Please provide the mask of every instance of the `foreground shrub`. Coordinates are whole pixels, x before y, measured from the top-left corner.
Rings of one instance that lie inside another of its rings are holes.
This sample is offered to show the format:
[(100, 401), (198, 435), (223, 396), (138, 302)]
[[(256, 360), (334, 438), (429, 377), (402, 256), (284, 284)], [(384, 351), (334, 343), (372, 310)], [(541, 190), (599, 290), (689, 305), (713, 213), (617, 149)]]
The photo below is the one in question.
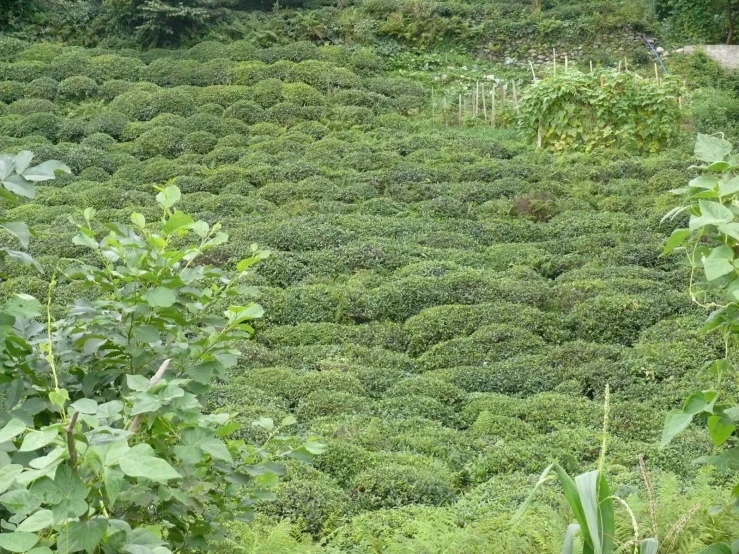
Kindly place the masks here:
[(421, 504), (435, 506), (440, 506), (451, 503), (455, 497), (451, 486), (447, 480), (434, 473), (414, 466), (392, 465), (383, 465), (373, 469), (363, 471), (352, 481), (352, 495), (359, 509), (370, 510), (398, 507), (411, 504)]

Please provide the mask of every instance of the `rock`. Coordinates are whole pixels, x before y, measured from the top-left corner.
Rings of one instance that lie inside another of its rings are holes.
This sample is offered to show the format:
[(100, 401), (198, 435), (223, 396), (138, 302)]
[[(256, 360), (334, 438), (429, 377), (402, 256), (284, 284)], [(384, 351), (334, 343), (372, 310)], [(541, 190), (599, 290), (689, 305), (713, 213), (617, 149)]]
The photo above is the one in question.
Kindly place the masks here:
[(659, 54), (663, 54), (665, 53), (665, 49), (662, 47), (658, 47), (657, 46), (656, 51)]

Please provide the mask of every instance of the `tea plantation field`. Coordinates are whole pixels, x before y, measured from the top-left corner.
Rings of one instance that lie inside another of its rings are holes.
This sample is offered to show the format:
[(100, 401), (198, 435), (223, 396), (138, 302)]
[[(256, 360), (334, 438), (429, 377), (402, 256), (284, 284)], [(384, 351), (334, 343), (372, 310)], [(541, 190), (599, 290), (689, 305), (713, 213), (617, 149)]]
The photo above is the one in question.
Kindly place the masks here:
[[(467, 526), (466, 538), (489, 546), (457, 552), (545, 552), (557, 552), (570, 514), (553, 488), (514, 529), (509, 519), (553, 458), (576, 473), (597, 463), (602, 439), (604, 390), (611, 389), (609, 468), (621, 496), (641, 495), (638, 456), (642, 454), (675, 519), (712, 492), (721, 476), (711, 475), (694, 485), (692, 459), (711, 451), (710, 439), (699, 429), (685, 433), (664, 451), (657, 450), (665, 412), (710, 381), (698, 369), (722, 354), (721, 338), (698, 333), (706, 314), (691, 303), (687, 290), (689, 273), (677, 257), (659, 257), (667, 235), (686, 221), (659, 222), (676, 201), (668, 191), (691, 179), (690, 156), (676, 150), (644, 159), (616, 153), (554, 156), (522, 144), (513, 131), (440, 126), (423, 117), (430, 91), (415, 82), (381, 72), (379, 59), (369, 51), (296, 44), (259, 50), (247, 42), (199, 44), (189, 50), (111, 51), (6, 40), (0, 46), (0, 152), (34, 151), (38, 160), (61, 159), (74, 173), (38, 187), (36, 200), (9, 210), (7, 216), (33, 225), (32, 252), (48, 271), (40, 276), (31, 268), (11, 266), (0, 297), (23, 291), (45, 299), (50, 271), (86, 254), (72, 243), (74, 228), (67, 217), (91, 206), (102, 220), (127, 220), (134, 210), (156, 220), (153, 185), (176, 184), (183, 193), (182, 209), (208, 221), (220, 221), (232, 237), (229, 245), (210, 255), (213, 263), (228, 265), (245, 256), (254, 242), (274, 252), (257, 270), (251, 284), (260, 287), (265, 316), (238, 367), (210, 398), (213, 409), (235, 412), (246, 424), (264, 415), (277, 421), (293, 413), (300, 432), (329, 446), (312, 466), (291, 464), (274, 502), (264, 504), (259, 526), (290, 517), (296, 534), (306, 533), (341, 552), (381, 552), (384, 543), (410, 544), (408, 552), (421, 552), (424, 533), (443, 535)], [(673, 551), (691, 552), (736, 527), (732, 515), (729, 523), (690, 533)], [(53, 301), (58, 306), (76, 297), (79, 291), (61, 281)], [(245, 438), (266, 441), (267, 431), (246, 425)]]

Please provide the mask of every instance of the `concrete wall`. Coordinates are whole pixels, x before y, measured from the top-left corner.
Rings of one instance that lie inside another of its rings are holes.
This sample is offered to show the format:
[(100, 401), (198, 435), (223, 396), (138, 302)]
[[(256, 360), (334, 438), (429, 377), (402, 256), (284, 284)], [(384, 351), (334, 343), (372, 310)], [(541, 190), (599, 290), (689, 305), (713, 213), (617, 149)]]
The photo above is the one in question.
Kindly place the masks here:
[(686, 46), (683, 51), (687, 54), (697, 51), (704, 51), (706, 55), (717, 62), (723, 67), (727, 69), (739, 69), (739, 45), (703, 45), (699, 46)]

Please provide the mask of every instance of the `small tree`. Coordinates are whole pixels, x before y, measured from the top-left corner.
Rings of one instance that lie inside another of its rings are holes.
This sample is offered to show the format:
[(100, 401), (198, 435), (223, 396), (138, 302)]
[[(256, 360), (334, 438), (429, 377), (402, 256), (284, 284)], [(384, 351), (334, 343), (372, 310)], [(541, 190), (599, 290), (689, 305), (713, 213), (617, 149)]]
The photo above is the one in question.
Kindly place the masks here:
[[(249, 321), (262, 317), (263, 309), (249, 299), (256, 291), (239, 283), (250, 267), (269, 254), (254, 245), (251, 256), (239, 262), (234, 273), (199, 263), (200, 256), (229, 240), (218, 224), (211, 226), (174, 209), (181, 192), (171, 185), (157, 190), (161, 219), (148, 223), (142, 214), (132, 213), (130, 225), (110, 222), (96, 227), (94, 209), (86, 209), (73, 243), (92, 251), (97, 264), (73, 264), (60, 276), (89, 289), (94, 300), (77, 300), (57, 321), (50, 316), (56, 277), (52, 277), (45, 306), (29, 295), (19, 294), (5, 302), (0, 319), (0, 516), (3, 525), (0, 547), (11, 552), (116, 552), (164, 554), (206, 548), (206, 542), (219, 536), (220, 522), (249, 517), (258, 501), (271, 499), (283, 467), (274, 461), (287, 455), (304, 461), (323, 447), (311, 442), (301, 445), (280, 431), (296, 422), (289, 416), (278, 426), (266, 418), (255, 423), (271, 431), (269, 443), (256, 446), (232, 437), (239, 427), (228, 414), (207, 414), (204, 408), (211, 381), (237, 365), (240, 354), (236, 345), (253, 334)], [(50, 162), (27, 171), (30, 153), (21, 153), (13, 159), (16, 172), (27, 178), (66, 168)], [(21, 180), (13, 179), (5, 190), (13, 190)], [(16, 227), (14, 235), (24, 237), (23, 227)], [(240, 301), (220, 311), (215, 306)]]

